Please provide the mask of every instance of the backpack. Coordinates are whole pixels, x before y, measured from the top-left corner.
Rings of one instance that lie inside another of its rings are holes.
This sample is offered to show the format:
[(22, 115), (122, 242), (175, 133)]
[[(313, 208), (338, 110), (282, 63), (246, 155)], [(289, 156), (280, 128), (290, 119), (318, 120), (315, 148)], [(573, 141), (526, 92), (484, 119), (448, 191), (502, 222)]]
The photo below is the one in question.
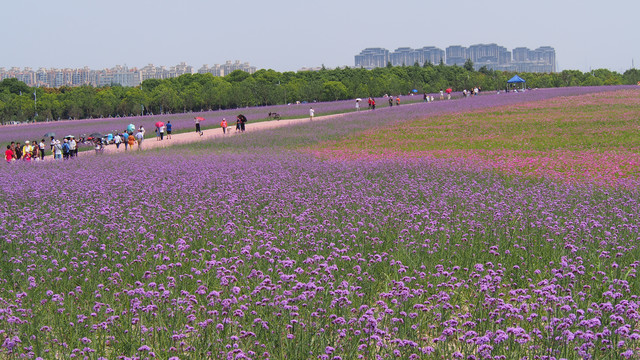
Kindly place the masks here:
[(64, 143), (62, 146), (62, 150), (64, 154), (68, 154), (70, 151), (70, 147), (68, 143)]

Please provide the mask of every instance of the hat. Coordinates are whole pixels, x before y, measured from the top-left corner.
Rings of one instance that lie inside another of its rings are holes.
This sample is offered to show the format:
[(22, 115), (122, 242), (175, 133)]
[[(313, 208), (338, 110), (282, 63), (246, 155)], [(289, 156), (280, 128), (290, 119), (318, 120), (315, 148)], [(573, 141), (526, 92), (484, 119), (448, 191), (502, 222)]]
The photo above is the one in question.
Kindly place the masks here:
[(30, 142), (31, 141), (27, 140), (26, 139), (25, 144), (30, 144)]

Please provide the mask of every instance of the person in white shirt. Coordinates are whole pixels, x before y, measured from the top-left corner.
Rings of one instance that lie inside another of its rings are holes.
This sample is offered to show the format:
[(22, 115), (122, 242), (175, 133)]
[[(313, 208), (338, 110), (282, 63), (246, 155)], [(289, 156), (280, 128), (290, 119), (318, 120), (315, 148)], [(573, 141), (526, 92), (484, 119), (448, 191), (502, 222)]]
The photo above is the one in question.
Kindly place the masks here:
[(61, 159), (62, 157), (62, 146), (59, 140), (52, 140), (54, 143), (53, 147), (54, 159)]
[(115, 144), (117, 149), (119, 149), (119, 145), (121, 144), (122, 140), (120, 134), (116, 133), (116, 135), (114, 137), (114, 144)]
[(44, 160), (45, 152), (45, 146), (44, 139), (41, 139), (40, 143), (38, 144), (39, 150), (40, 159), (43, 160)]
[(77, 156), (77, 144), (74, 138), (71, 138), (69, 142), (70, 153), (70, 157), (74, 157)]
[(314, 120), (313, 119), (315, 112), (313, 108), (310, 108), (309, 112), (310, 118), (310, 120)]
[(138, 144), (138, 150), (142, 150), (142, 144), (144, 139), (144, 135), (142, 131), (138, 131), (135, 136), (136, 140)]
[(53, 135), (49, 138), (51, 139), (50, 144), (50, 149), (55, 160), (55, 154), (54, 150), (56, 143), (56, 141)]

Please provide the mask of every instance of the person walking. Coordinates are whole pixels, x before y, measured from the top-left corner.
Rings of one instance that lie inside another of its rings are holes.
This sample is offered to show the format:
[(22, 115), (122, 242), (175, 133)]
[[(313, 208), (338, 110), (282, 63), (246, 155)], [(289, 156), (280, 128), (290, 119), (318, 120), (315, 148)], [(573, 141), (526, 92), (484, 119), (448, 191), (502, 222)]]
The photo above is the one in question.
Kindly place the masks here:
[(122, 142), (124, 143), (125, 151), (129, 150), (128, 149), (128, 137), (129, 135), (127, 131), (126, 131), (122, 133)]
[(138, 144), (138, 151), (141, 151), (142, 149), (142, 144), (144, 140), (144, 135), (142, 131), (138, 131), (138, 133), (136, 133), (135, 138)]
[(440, 100), (444, 100), (444, 92), (441, 88), (439, 93), (440, 97)]
[(160, 138), (161, 142), (164, 138), (165, 126), (166, 125), (161, 125), (163, 126), (160, 126), (159, 130)]
[(355, 104), (356, 111), (360, 111), (360, 104), (359, 106), (360, 100), (358, 100), (360, 99), (356, 100), (356, 106)]
[(53, 152), (54, 156), (54, 160), (58, 160), (62, 158), (62, 146), (59, 140), (56, 140), (54, 145)]
[(119, 149), (119, 147), (122, 141), (120, 134), (116, 133), (116, 135), (114, 137), (114, 144), (116, 145), (116, 149)]
[(44, 160), (45, 154), (45, 146), (44, 139), (41, 139), (40, 143), (38, 144), (40, 157), (41, 160)]
[(221, 127), (223, 131), (223, 134), (226, 134), (227, 122), (225, 118), (223, 118), (220, 124)]
[(202, 130), (201, 132), (200, 119), (198, 117), (194, 117), (194, 118), (196, 133), (199, 133), (201, 137), (203, 135)]
[(388, 99), (389, 107), (392, 107), (393, 105), (393, 96), (390, 96)]
[(310, 119), (312, 122), (315, 113), (314, 109), (311, 107), (309, 111)]
[(400, 105), (400, 101), (401, 101), (399, 96), (397, 96), (396, 99), (396, 106), (399, 106)]
[[(133, 151), (133, 147), (136, 141), (134, 135), (132, 133), (128, 133), (127, 141), (129, 148), (131, 148)], [(125, 152), (127, 150), (126, 146), (125, 148)]]
[(76, 157), (77, 155), (77, 144), (74, 138), (75, 137), (71, 137), (69, 141), (70, 155), (70, 157)]
[(371, 101), (371, 109), (374, 110), (375, 110), (376, 105), (375, 101), (376, 100), (372, 98)]
[(50, 149), (52, 153), (53, 158), (55, 159), (55, 154), (54, 150), (56, 142), (56, 141), (53, 135), (52, 137), (51, 135), (50, 140)]
[(168, 121), (166, 125), (167, 137), (167, 139), (171, 139), (172, 129), (172, 125), (170, 121)]
[(65, 138), (62, 147), (62, 151), (63, 159), (65, 160), (69, 160), (70, 156), (70, 147), (69, 142), (67, 138)]
[(243, 114), (239, 114), (237, 117), (240, 121), (240, 128), (241, 132), (244, 132), (245, 130), (247, 119)]

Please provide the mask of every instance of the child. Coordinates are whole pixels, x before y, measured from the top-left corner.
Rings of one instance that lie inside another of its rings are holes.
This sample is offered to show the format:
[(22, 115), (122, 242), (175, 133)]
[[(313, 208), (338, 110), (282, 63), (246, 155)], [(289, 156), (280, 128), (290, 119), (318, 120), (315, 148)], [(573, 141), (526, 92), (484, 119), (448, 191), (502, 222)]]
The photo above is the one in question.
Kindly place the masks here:
[(227, 122), (225, 118), (223, 118), (220, 124), (221, 127), (223, 131), (223, 134), (226, 134)]

